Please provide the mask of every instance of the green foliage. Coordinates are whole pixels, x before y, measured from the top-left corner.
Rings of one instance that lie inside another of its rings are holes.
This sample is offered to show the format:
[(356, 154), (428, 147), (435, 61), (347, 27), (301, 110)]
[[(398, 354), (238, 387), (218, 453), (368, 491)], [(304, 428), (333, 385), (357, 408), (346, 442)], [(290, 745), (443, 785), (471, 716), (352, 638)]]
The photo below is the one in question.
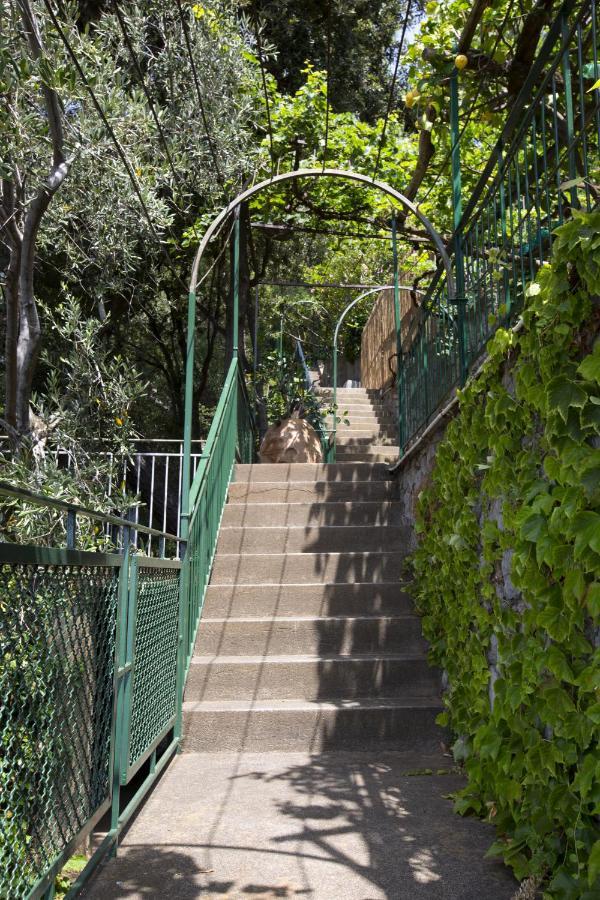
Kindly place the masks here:
[(600, 897), (600, 763), (598, 752), (600, 713), (600, 410), (599, 382), (598, 299), (600, 292), (600, 213), (586, 214), (575, 211), (572, 219), (557, 231), (553, 264), (542, 267), (536, 280), (540, 290), (529, 291), (522, 330), (515, 334), (500, 330), (490, 343), (490, 357), (481, 374), (460, 393), (460, 409), (438, 449), (432, 483), (419, 498), (420, 545), (413, 558), (417, 596), (433, 661), (448, 672), (449, 684), (442, 721), (456, 734), (455, 757), (464, 761), (469, 785), (457, 796), (457, 811), (486, 816), (497, 826), (498, 838), (490, 852), (503, 856), (519, 878), (547, 873), (545, 897), (566, 900)]
[[(325, 69), (329, 60), (332, 102), (336, 111), (353, 110), (368, 120), (384, 112), (389, 80), (390, 50), (399, 21), (405, 15), (405, 2), (400, 4), (393, 0), (334, 0), (326, 4), (318, 0), (248, 0), (243, 4), (253, 19), (258, 13), (263, 30), (263, 41), (268, 40), (277, 51), (268, 55), (267, 65), (282, 92), (293, 94), (303, 82), (303, 70), (308, 59), (319, 68)], [(412, 2), (413, 17), (422, 3)]]
[[(33, 397), (33, 408), (40, 429), (36, 443), (21, 448), (21, 452), (0, 454), (2, 478), (17, 486), (69, 502), (107, 512), (124, 512), (135, 505), (135, 499), (127, 494), (123, 479), (123, 460), (128, 458), (136, 434), (131, 415), (131, 407), (144, 397), (147, 389), (138, 372), (106, 346), (103, 333), (110, 323), (83, 317), (78, 303), (65, 291), (62, 303), (54, 311), (44, 309), (54, 336), (53, 344), (44, 351), (42, 362), (45, 372), (46, 389)], [(17, 501), (3, 499), (0, 508), (0, 529), (4, 540), (29, 543), (64, 543), (66, 522), (61, 514)], [(98, 525), (80, 517), (78, 521), (78, 546), (82, 549), (95, 549), (107, 545), (107, 539)], [(118, 486), (117, 490), (110, 492), (110, 485)]]

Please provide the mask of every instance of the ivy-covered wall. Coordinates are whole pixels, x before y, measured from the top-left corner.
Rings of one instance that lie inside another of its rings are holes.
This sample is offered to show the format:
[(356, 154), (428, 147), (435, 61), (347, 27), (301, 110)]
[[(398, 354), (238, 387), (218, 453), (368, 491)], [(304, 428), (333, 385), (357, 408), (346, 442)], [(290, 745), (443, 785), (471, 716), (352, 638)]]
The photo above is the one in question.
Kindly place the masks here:
[(489, 358), (482, 373), (461, 393), (459, 411), (438, 446), (431, 481), (419, 498), (417, 520), (420, 545), (413, 556), (415, 594), (434, 662), (446, 672), (447, 689), (441, 721), (453, 730), (455, 759), (464, 762), (469, 784), (456, 799), (457, 811), (485, 816), (498, 828), (493, 851), (502, 855), (520, 877), (543, 875), (545, 897), (588, 900), (600, 898), (600, 396), (600, 213), (578, 214), (558, 230), (551, 265), (544, 265), (529, 290), (522, 329), (516, 333), (500, 329), (489, 345)]

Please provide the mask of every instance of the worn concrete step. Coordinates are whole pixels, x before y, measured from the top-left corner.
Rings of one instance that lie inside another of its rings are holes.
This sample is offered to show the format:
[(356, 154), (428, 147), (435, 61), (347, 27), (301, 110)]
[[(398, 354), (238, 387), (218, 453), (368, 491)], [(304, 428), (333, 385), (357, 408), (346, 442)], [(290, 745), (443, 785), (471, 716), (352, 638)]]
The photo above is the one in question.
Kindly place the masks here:
[(397, 697), (407, 694), (414, 697), (434, 697), (439, 693), (440, 681), (438, 673), (431, 669), (423, 655), (391, 654), (370, 655), (353, 653), (348, 655), (210, 656), (196, 656), (192, 658), (186, 685), (185, 701), (214, 700), (243, 700), (251, 697), (257, 700), (290, 699), (300, 696), (307, 700), (346, 698), (356, 698), (367, 694), (371, 697)]
[(375, 581), (390, 582), (399, 581), (403, 574), (406, 554), (402, 552), (346, 552), (336, 553), (243, 554), (218, 554), (215, 559), (211, 580), (211, 584), (275, 584), (364, 582)]
[(219, 534), (216, 553), (242, 554), (249, 553), (280, 554), (285, 553), (323, 553), (356, 550), (363, 552), (374, 551), (401, 550), (409, 545), (411, 528), (399, 526), (342, 526), (326, 525), (322, 526), (262, 527), (253, 527), (247, 525), (240, 527), (222, 527)]
[(397, 434), (392, 431), (388, 433), (379, 432), (375, 434), (368, 434), (361, 431), (338, 432), (336, 438), (336, 446), (354, 447), (360, 450), (368, 449), (374, 446), (393, 446), (395, 441), (397, 441)]
[(370, 616), (350, 617), (344, 616), (304, 617), (224, 618), (216, 619), (203, 616), (199, 627), (195, 650), (197, 655), (309, 654), (390, 651), (401, 653), (426, 653), (426, 644), (422, 636), (420, 619), (413, 615), (401, 616)]
[(274, 464), (265, 463), (252, 465), (238, 464), (235, 468), (235, 483), (256, 482), (358, 482), (377, 480), (389, 480), (389, 473), (385, 466), (367, 463), (361, 466), (346, 464), (320, 464), (286, 463)]
[(310, 584), (263, 585), (208, 585), (203, 614), (208, 617), (287, 616), (322, 616), (341, 615), (354, 616), (378, 614), (387, 615), (400, 615), (410, 613), (413, 608), (412, 600), (399, 583), (347, 583), (341, 584), (314, 583)]
[(226, 751), (252, 750), (263, 752), (281, 750), (319, 752), (329, 750), (392, 750), (431, 753), (439, 751), (440, 731), (435, 724), (435, 718), (443, 708), (438, 698), (406, 697), (394, 698), (317, 701), (297, 700), (253, 700), (185, 701), (183, 750), (188, 751)]
[(383, 425), (376, 423), (371, 424), (361, 423), (356, 423), (350, 420), (350, 424), (345, 424), (344, 422), (338, 423), (336, 430), (338, 435), (342, 434), (352, 436), (364, 436), (369, 435), (375, 438), (381, 434), (388, 436), (397, 434), (397, 430), (393, 424)]
[(308, 503), (230, 503), (225, 506), (222, 522), (223, 527), (236, 527), (316, 526), (350, 526), (401, 525), (402, 508), (400, 502), (356, 502)]
[(369, 462), (382, 463), (395, 462), (399, 457), (399, 448), (397, 444), (371, 444), (368, 448), (359, 449), (353, 446), (347, 446), (342, 443), (336, 446), (336, 459), (342, 462)]
[[(356, 409), (348, 412), (347, 418), (353, 423), (375, 423), (382, 424), (394, 421), (393, 417), (388, 413), (383, 412), (379, 415), (375, 410), (358, 407)], [(325, 419), (325, 424), (330, 426), (332, 422), (332, 417), (330, 416)]]
[[(396, 462), (398, 458), (398, 454), (390, 453), (377, 453), (373, 454), (366, 451), (362, 451), (357, 453), (346, 454), (342, 455), (344, 460), (357, 462), (364, 461), (383, 463), (389, 465)], [(340, 458), (341, 454), (338, 454), (338, 458)]]
[(396, 481), (354, 481), (312, 481), (284, 483), (280, 482), (236, 482), (229, 486), (229, 503), (311, 503), (359, 501), (370, 502), (383, 502), (398, 499), (398, 486)]

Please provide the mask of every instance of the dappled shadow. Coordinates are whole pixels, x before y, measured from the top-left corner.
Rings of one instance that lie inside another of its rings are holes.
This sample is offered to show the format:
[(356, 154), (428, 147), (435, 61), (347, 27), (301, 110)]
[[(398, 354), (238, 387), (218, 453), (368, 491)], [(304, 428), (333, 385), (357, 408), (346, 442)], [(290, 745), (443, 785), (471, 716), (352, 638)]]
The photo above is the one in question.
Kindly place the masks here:
[(182, 898), (248, 898), (305, 897), (311, 900), (385, 900), (477, 900), (509, 900), (517, 886), (510, 873), (497, 862), (483, 858), (492, 837), (492, 828), (478, 821), (456, 817), (446, 795), (463, 784), (457, 774), (416, 774), (415, 769), (438, 761), (395, 753), (379, 753), (375, 761), (369, 754), (329, 753), (318, 755), (250, 754), (210, 754), (180, 758), (166, 782), (162, 783), (149, 806), (125, 840), (118, 859), (107, 862), (84, 895), (95, 900), (130, 900), (149, 897)]

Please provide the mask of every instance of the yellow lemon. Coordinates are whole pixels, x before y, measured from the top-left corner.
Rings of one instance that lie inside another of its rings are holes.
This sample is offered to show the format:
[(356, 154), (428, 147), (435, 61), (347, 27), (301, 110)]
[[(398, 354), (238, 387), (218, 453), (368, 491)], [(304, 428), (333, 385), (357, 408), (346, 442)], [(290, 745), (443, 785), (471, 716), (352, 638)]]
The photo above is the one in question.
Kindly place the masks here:
[(468, 63), (468, 57), (464, 54), (458, 54), (455, 59), (455, 65), (458, 70), (461, 71), (467, 67)]

